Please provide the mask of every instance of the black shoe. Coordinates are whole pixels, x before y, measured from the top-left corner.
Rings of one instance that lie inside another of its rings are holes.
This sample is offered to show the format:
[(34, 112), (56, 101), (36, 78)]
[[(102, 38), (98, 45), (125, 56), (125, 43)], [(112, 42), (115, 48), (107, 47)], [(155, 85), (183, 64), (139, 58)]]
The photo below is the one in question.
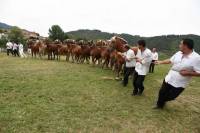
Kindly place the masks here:
[(141, 96), (142, 94), (142, 92), (139, 92), (138, 95)]
[(122, 86), (125, 87), (128, 85), (126, 83), (125, 85), (122, 81)]
[(133, 93), (130, 95), (135, 96), (137, 95), (137, 93)]
[(141, 96), (143, 94), (143, 90), (141, 91), (139, 91), (138, 94), (139, 95)]
[(155, 106), (151, 109), (160, 110), (158, 109), (162, 110), (163, 108), (164, 107)]

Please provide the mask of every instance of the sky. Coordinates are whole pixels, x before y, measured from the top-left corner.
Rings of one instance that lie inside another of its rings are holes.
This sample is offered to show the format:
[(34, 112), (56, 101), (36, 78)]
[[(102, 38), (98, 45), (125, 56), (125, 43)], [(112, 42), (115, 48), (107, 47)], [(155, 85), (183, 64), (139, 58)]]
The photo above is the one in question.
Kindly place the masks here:
[(98, 29), (102, 31), (114, 33), (128, 33), (133, 35), (148, 36), (154, 36), (172, 34), (195, 34), (200, 35), (200, 0), (0, 0), (0, 21), (11, 25), (18, 26), (21, 28), (40, 33), (40, 35), (44, 36), (48, 36), (48, 30), (51, 26), (56, 24), (61, 26), (61, 27), (65, 32), (70, 31), (81, 29)]

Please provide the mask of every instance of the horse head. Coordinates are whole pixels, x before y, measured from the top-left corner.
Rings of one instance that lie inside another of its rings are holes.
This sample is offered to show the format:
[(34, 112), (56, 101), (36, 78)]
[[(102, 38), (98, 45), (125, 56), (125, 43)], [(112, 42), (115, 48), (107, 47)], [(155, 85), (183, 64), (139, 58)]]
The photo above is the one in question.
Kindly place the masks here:
[(109, 45), (111, 48), (116, 50), (120, 52), (125, 52), (124, 46), (127, 45), (127, 41), (124, 39), (120, 37), (116, 36), (112, 37), (110, 40), (110, 44)]

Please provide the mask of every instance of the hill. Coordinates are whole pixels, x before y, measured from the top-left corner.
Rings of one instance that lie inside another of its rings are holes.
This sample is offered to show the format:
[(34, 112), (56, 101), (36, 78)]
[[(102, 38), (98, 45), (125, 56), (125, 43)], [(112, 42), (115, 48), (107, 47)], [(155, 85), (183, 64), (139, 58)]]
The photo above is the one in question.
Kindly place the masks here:
[(132, 45), (136, 44), (139, 39), (145, 39), (147, 42), (149, 48), (151, 48), (155, 47), (160, 51), (167, 53), (171, 53), (177, 50), (178, 48), (179, 42), (184, 38), (190, 38), (194, 40), (195, 44), (195, 50), (199, 52), (200, 52), (200, 36), (196, 35), (167, 35), (151, 37), (143, 37), (136, 35), (124, 34), (126, 33), (121, 34), (113, 33), (103, 32), (99, 30), (79, 30), (75, 31), (67, 32), (67, 33), (70, 38), (78, 39), (82, 38), (83, 39), (91, 40), (90, 39), (94, 40), (103, 39), (110, 39), (112, 36), (117, 35), (122, 37), (127, 40), (130, 45)]
[(10, 29), (12, 26), (9, 25), (4, 23), (0, 22), (0, 29)]
[[(32, 37), (33, 38), (43, 38), (43, 37), (39, 35), (40, 34), (32, 31), (29, 31), (25, 29), (22, 29), (20, 28), (25, 38), (27, 39)], [(9, 25), (5, 23), (0, 22), (0, 33), (7, 34), (8, 34), (12, 27), (15, 27), (10, 25)]]
[(199, 117), (200, 111), (200, 88), (200, 78), (194, 78), (188, 88), (173, 102), (169, 102), (164, 110), (153, 110), (152, 107), (155, 104), (160, 86), (165, 75), (169, 68), (169, 66), (157, 66), (154, 74), (149, 74), (145, 80), (145, 88), (144, 95), (134, 97), (130, 95), (132, 92), (131, 78), (127, 87), (123, 88), (120, 81), (106, 79), (103, 77), (109, 77), (114, 78), (114, 73), (110, 70), (102, 70), (101, 68), (86, 64), (79, 64), (62, 61), (49, 61), (29, 58), (27, 59), (23, 59), (12, 57), (8, 57), (4, 54), (0, 54), (0, 95), (1, 108), (0, 113), (0, 130), (2, 133), (13, 132), (17, 132), (28, 133), (33, 132), (37, 133), (50, 132), (80, 132), (109, 133), (113, 132), (130, 133), (185, 133), (199, 133), (200, 129), (200, 121)]

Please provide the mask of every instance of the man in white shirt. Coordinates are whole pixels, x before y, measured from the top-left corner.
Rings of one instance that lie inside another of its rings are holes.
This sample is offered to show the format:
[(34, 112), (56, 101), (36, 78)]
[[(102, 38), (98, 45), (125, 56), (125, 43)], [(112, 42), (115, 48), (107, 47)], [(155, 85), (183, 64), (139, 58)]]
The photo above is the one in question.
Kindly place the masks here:
[(161, 90), (160, 88), (157, 104), (157, 106), (153, 108), (158, 109), (162, 109), (165, 105), (167, 101), (169, 101), (173, 100), (178, 97), (187, 85), (193, 76), (200, 76), (200, 55), (193, 51), (194, 44), (193, 40), (189, 39), (183, 39), (179, 45), (180, 51), (175, 54), (169, 59), (162, 61), (156, 61), (156, 64), (172, 64), (172, 66), (169, 72), (165, 78), (162, 85)]
[(133, 82), (134, 88), (132, 96), (133, 95), (140, 95), (142, 94), (144, 90), (144, 86), (143, 84), (146, 74), (148, 73), (150, 64), (151, 64), (152, 58), (151, 49), (150, 51), (147, 47), (146, 49), (146, 42), (143, 40), (139, 40), (138, 43), (138, 48), (139, 48), (136, 56), (137, 60), (136, 58), (136, 64), (134, 76), (134, 80)]
[(18, 44), (14, 42), (13, 45), (13, 53), (15, 57), (16, 55), (19, 56), (18, 49)]
[(156, 52), (156, 48), (153, 48), (152, 51), (152, 61), (149, 68), (149, 73), (153, 73), (154, 72), (155, 62), (156, 61), (158, 60), (158, 53)]
[(124, 65), (125, 65), (124, 68), (124, 75), (123, 82), (123, 86), (126, 87), (128, 83), (129, 76), (134, 73), (135, 69), (136, 59), (134, 51), (129, 47), (131, 46), (126, 45), (125, 47), (126, 51), (124, 56), (125, 60), (126, 61)]
[(8, 41), (6, 44), (7, 54), (8, 57), (11, 52), (12, 55), (12, 48), (13, 46), (12, 42)]

